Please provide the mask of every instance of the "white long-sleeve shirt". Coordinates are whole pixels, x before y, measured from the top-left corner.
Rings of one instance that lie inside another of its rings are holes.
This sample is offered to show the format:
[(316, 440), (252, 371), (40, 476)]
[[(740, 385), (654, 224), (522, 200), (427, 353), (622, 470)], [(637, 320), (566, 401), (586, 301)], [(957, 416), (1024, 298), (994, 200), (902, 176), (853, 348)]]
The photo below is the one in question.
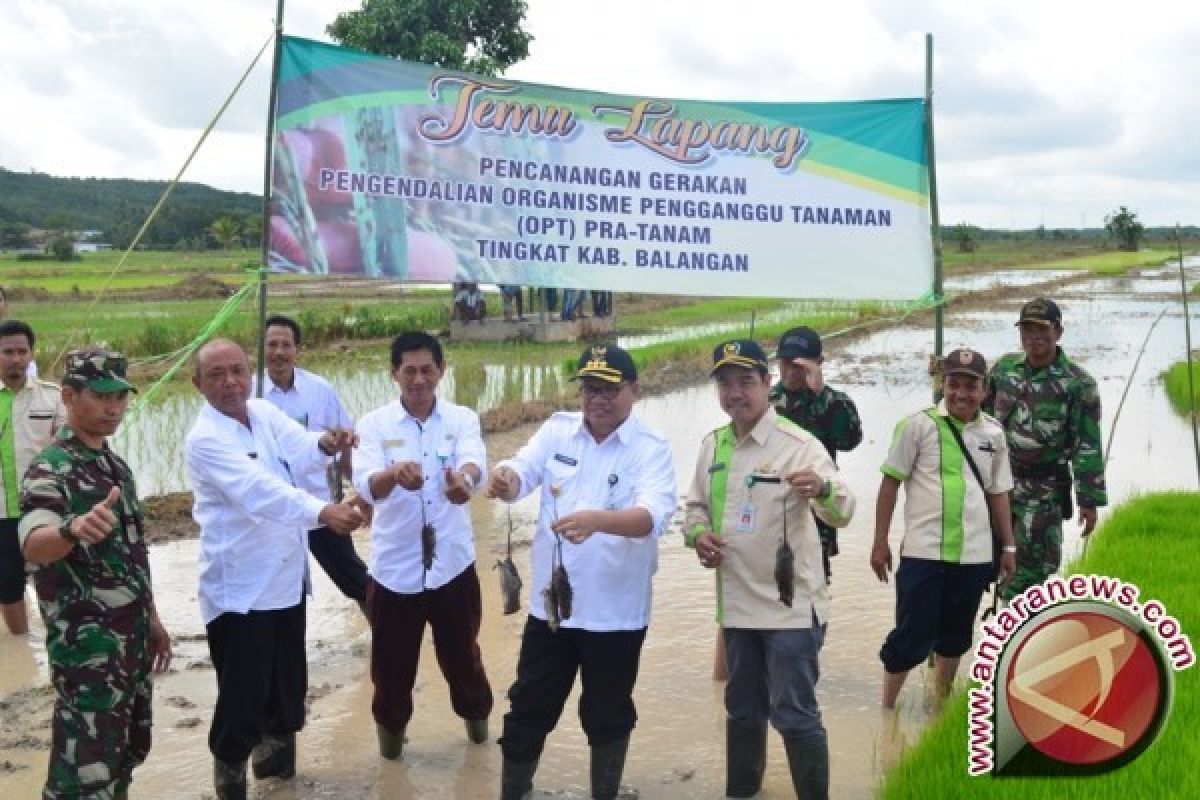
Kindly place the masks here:
[[(331, 384), (323, 377), (298, 367), (294, 367), (292, 388), (284, 389), (276, 385), (267, 373), (264, 377), (264, 390), (263, 397), (285, 413), (307, 430), (321, 433), (333, 427), (352, 428), (354, 423)], [(327, 503), (332, 500), (325, 472), (329, 459), (325, 458), (315, 463), (312, 468), (301, 473), (293, 470), (296, 485)]]
[(289, 608), (300, 602), (307, 586), (307, 531), (318, 526), (318, 516), (326, 503), (294, 485), (292, 475), (325, 458), (317, 446), (321, 433), (309, 432), (264, 399), (248, 400), (249, 428), (206, 403), (189, 433), (185, 445), (186, 466), (195, 501), (193, 515), (201, 530), (199, 601), (205, 625), (223, 613)]
[[(543, 593), (549, 584), (557, 541), (549, 526), (559, 517), (581, 510), (618, 510), (639, 507), (650, 513), (653, 527), (648, 536), (635, 538), (597, 532), (578, 545), (562, 540), (562, 556), (573, 592), (572, 615), (560, 623), (564, 627), (597, 631), (636, 630), (648, 626), (651, 604), (651, 580), (658, 563), (658, 541), (676, 507), (676, 484), (668, 439), (632, 415), (600, 444), (586, 428), (581, 412), (553, 414), (515, 457), (496, 466), (510, 468), (521, 478), (518, 499), (541, 487), (539, 519), (532, 547), (531, 615), (546, 620)], [(560, 493), (556, 503), (551, 488), (556, 486)]]
[[(447, 501), (444, 468), (459, 470), (471, 463), (481, 472), (480, 486), (486, 477), (486, 455), (478, 416), (470, 409), (438, 398), (429, 417), (423, 423), (408, 413), (399, 399), (362, 417), (357, 427), (360, 442), (354, 457), (354, 484), (359, 494), (374, 505), (370, 575), (393, 593), (410, 594), (441, 587), (462, 573), (475, 561), (474, 541), (468, 505), (455, 505)], [(409, 461), (421, 464), (424, 486), (414, 492), (397, 485), (387, 497), (376, 499), (371, 492), (370, 479), (394, 464)], [(434, 525), (436, 533), (435, 559), (427, 575), (423, 567), (420, 531), (422, 527), (421, 503), (425, 505), (425, 521)]]

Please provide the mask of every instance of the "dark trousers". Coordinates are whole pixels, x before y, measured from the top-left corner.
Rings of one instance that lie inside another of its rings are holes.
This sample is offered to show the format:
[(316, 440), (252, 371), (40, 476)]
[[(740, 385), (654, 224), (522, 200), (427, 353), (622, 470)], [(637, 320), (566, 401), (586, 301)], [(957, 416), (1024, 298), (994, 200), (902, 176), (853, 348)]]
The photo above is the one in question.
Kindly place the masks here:
[(341, 592), (348, 598), (361, 603), (365, 602), (368, 575), (366, 565), (358, 555), (351, 537), (337, 534), (326, 526), (309, 531), (308, 540), (309, 549), (318, 563)]
[(222, 614), (207, 625), (208, 644), (218, 683), (218, 694), (209, 736), (209, 749), (218, 760), (233, 763), (244, 761), (265, 734), (280, 735), (294, 733), (304, 726), (307, 671), (305, 647), (305, 605), (303, 601), (299, 605), (280, 610)]
[(808, 741), (825, 738), (825, 733), (815, 692), (819, 676), (819, 652), (824, 643), (826, 626), (818, 623), (814, 615), (812, 628), (775, 630), (723, 628), (729, 677), (725, 692), (725, 703), (729, 719), (751, 727), (764, 727), (768, 719), (785, 739)]
[(19, 544), (18, 529), (19, 516), (15, 518), (0, 518), (0, 604), (15, 604), (23, 601), (26, 585), (25, 561)]
[(953, 564), (927, 559), (901, 558), (895, 576), (896, 598), (896, 626), (888, 635), (879, 653), (886, 671), (895, 674), (908, 671), (925, 660), (930, 652), (945, 658), (960, 658), (970, 647), (975, 618), (984, 592), (993, 575), (991, 563), (977, 564)]
[(637, 716), (632, 696), (646, 630), (598, 632), (567, 628), (552, 632), (545, 621), (529, 616), (523, 634), (516, 679), (508, 693), (512, 709), (505, 716), (501, 744), (504, 758), (519, 762), (528, 762), (540, 757), (546, 737), (556, 726), (574, 683), (577, 671), (581, 674), (582, 690), (579, 705), (580, 720), (590, 746), (600, 746), (627, 736), (635, 727)]
[(436, 657), (449, 688), (453, 711), (461, 718), (471, 720), (487, 719), (492, 709), (493, 696), (485, 673), (477, 640), (482, 616), (481, 591), (475, 568), (473, 564), (443, 587), (412, 594), (396, 594), (372, 579), (368, 584), (367, 597), (368, 618), (372, 629), (371, 675), (375, 690), (371, 708), (375, 721), (395, 735), (405, 729), (413, 713), (412, 692), (415, 682), (423, 634), (427, 621), (431, 627)]

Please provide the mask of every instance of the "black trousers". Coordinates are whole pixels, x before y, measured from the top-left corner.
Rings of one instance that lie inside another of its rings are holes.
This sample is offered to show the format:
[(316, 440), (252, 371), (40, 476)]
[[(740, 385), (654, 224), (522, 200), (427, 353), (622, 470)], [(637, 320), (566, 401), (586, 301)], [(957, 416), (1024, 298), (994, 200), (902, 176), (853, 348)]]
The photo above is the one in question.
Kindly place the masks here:
[(209, 749), (218, 760), (233, 763), (244, 761), (265, 734), (282, 735), (299, 731), (304, 724), (307, 675), (305, 644), (305, 604), (303, 600), (297, 606), (279, 610), (221, 614), (206, 626), (209, 649), (218, 682), (218, 693), (209, 735)]
[(499, 741), (505, 758), (519, 762), (528, 762), (540, 757), (546, 737), (556, 726), (574, 683), (577, 671), (581, 674), (582, 690), (579, 705), (580, 720), (591, 747), (601, 746), (628, 735), (635, 727), (637, 716), (632, 697), (646, 630), (598, 632), (567, 628), (552, 632), (545, 621), (529, 616), (523, 634), (516, 679), (508, 693), (511, 709), (505, 716), (502, 737)]
[(338, 534), (325, 526), (309, 531), (308, 540), (309, 549), (318, 563), (341, 592), (347, 597), (360, 603), (365, 603), (368, 575), (367, 566), (358, 555), (351, 537)]

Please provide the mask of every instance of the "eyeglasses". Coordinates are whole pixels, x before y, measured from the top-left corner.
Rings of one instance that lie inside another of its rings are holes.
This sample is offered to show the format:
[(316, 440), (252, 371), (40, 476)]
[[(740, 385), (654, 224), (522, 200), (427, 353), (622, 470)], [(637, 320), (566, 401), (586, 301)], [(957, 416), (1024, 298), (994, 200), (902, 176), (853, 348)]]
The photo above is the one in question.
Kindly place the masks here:
[(614, 398), (626, 384), (622, 383), (583, 383), (580, 390), (586, 395), (608, 398)]

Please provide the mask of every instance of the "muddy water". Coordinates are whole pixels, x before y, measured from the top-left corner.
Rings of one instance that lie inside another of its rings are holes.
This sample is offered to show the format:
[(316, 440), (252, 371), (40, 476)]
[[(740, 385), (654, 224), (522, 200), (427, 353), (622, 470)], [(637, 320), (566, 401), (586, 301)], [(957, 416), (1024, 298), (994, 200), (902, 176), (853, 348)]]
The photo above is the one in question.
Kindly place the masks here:
[[(824, 652), (819, 695), (831, 742), (833, 797), (860, 798), (873, 795), (881, 761), (903, 741), (915, 739), (930, 716), (923, 698), (924, 676), (914, 673), (902, 696), (898, 732), (887, 731), (878, 710), (879, 668), (876, 651), (891, 622), (893, 596), (866, 567), (879, 467), (896, 418), (927, 403), (925, 356), (932, 348), (931, 330), (901, 326), (831, 349), (827, 379), (853, 394), (866, 424), (864, 444), (842, 458), (842, 467), (859, 496), (859, 515), (841, 537), (842, 553), (834, 562), (834, 614)], [(427, 644), (417, 685), (416, 708), (403, 763), (382, 762), (375, 754), (366, 659), (368, 633), (357, 609), (342, 599), (318, 569), (309, 620), (310, 716), (301, 740), (300, 771), (295, 782), (259, 784), (255, 796), (278, 798), (488, 798), (497, 793), (500, 759), (494, 740), (485, 746), (468, 746)], [(1183, 420), (1170, 412), (1157, 375), (1184, 352), (1183, 321), (1179, 306), (1168, 299), (1179, 278), (1168, 271), (1126, 282), (1099, 279), (1076, 284), (1056, 295), (1067, 316), (1063, 347), (1095, 375), (1104, 401), (1106, 434), (1145, 335), (1164, 306), (1170, 307), (1151, 337), (1116, 429), (1108, 473), (1113, 505), (1138, 492), (1196, 485), (1190, 433)], [(644, 651), (636, 696), (640, 716), (624, 780), (649, 800), (720, 797), (723, 780), (723, 717), (720, 686), (711, 682), (713, 581), (682, 545), (677, 523), (663, 539), (652, 623)], [(133, 796), (197, 798), (208, 794), (210, 763), (205, 743), (215, 689), (195, 602), (195, 541), (157, 546), (151, 555), (164, 619), (178, 641), (175, 670), (156, 683), (156, 746), (137, 776)], [(27, 691), (45, 682), (44, 657), (36, 636), (27, 643), (0, 637), (0, 694), (10, 706), (0, 716), (18, 728), (0, 730), (0, 794), (6, 797), (34, 797), (46, 763), (36, 741), (48, 738), (46, 697)], [(486, 607), (481, 644), (497, 699), (491, 725), (497, 734), (506, 705), (503, 695), (514, 673), (521, 617), (502, 617), (495, 574), (485, 569), (503, 549), (504, 510), (477, 498), (473, 510)], [(712, 391), (707, 385), (641, 401), (639, 413), (671, 437), (681, 487), (690, 473), (701, 433), (723, 421)], [(572, 699), (543, 757), (536, 784), (550, 797), (586, 797), (587, 751)], [(987, 311), (948, 315), (945, 346), (972, 345), (990, 358), (1016, 347), (1016, 301)], [(776, 737), (772, 737), (765, 797), (791, 797), (785, 761)], [(519, 546), (515, 559), (526, 577), (532, 505), (514, 507)], [(389, 385), (378, 382), (357, 386), (356, 412), (391, 398)], [(492, 458), (508, 454), (531, 433), (528, 428), (488, 439)], [(1068, 549), (1078, 549), (1077, 528), (1067, 523)], [(12, 747), (21, 738), (35, 750)]]

